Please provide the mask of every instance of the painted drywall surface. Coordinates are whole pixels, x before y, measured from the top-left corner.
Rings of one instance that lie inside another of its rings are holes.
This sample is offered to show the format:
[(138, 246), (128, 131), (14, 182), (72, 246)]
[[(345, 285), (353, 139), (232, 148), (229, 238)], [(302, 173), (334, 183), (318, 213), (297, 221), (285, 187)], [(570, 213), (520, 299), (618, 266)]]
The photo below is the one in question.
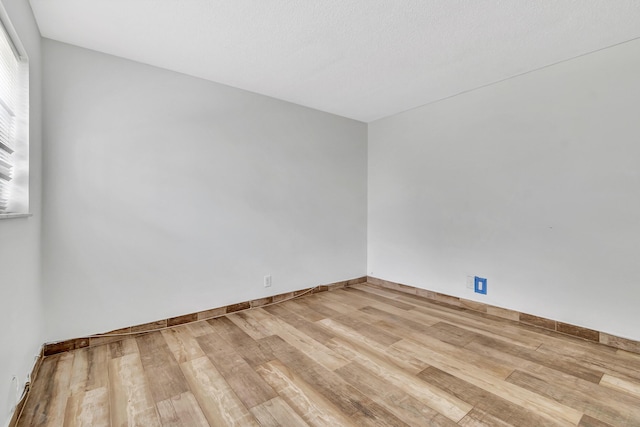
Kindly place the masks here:
[[(639, 340), (638, 317), (640, 302), (640, 166), (640, 119), (640, 40), (636, 40), (369, 124), (368, 273), (374, 276), (538, 315)], [(481, 296), (466, 288), (466, 275), (488, 277), (488, 296)]]
[(0, 220), (0, 322), (3, 326), (0, 330), (0, 341), (2, 345), (0, 352), (0, 425), (5, 425), (10, 417), (16, 398), (16, 384), (11, 382), (13, 374), (18, 376), (18, 388), (21, 394), (27, 376), (30, 372), (34, 363), (34, 358), (43, 342), (40, 276), (40, 229), (41, 165), (41, 81), (40, 36), (32, 15), (28, 2), (17, 0), (2, 0), (5, 8), (30, 60), (30, 209), (33, 214), (30, 218)]
[[(94, 333), (326, 283), (362, 276), (366, 273), (366, 124), (168, 71), (45, 39), (43, 43), (44, 61), (44, 128), (46, 135), (46, 162), (44, 170), (43, 273), (45, 279), (47, 340), (61, 339)], [(272, 288), (263, 288), (263, 276), (272, 275)]]

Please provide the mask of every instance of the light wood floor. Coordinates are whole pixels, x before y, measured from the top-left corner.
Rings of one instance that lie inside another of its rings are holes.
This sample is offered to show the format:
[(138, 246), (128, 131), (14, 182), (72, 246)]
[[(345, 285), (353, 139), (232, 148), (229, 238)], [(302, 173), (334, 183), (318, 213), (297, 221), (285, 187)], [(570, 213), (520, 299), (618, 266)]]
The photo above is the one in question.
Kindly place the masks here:
[(510, 426), (640, 426), (640, 355), (442, 305), (417, 297), (367, 285), (358, 285), (342, 290), (314, 294), (273, 306), (237, 313), (226, 317), (189, 324), (116, 343), (46, 357), (18, 425), (22, 426), (258, 426), (343, 426), (360, 425), (395, 426)]

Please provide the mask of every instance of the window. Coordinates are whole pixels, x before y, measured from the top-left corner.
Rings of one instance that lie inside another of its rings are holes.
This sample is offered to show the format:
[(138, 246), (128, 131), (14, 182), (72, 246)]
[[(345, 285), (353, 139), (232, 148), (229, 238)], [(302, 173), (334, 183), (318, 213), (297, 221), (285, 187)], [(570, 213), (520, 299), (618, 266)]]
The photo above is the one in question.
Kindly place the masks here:
[(26, 56), (4, 9), (0, 3), (0, 216), (11, 214), (24, 214), (28, 213), (29, 152), (28, 147), (28, 65)]

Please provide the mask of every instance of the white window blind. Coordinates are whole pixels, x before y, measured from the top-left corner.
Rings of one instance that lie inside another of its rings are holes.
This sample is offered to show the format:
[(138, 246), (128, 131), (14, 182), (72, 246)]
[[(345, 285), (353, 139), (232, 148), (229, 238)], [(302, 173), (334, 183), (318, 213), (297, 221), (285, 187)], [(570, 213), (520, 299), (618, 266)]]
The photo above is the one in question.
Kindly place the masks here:
[(25, 149), (25, 131), (18, 128), (28, 122), (24, 117), (25, 108), (24, 97), (29, 91), (25, 91), (25, 69), (28, 76), (28, 68), (10, 34), (15, 31), (6, 29), (6, 15), (3, 9), (2, 23), (0, 20), (0, 214), (11, 213), (17, 209), (22, 210), (25, 192), (28, 196), (28, 188), (24, 188), (25, 175), (28, 182), (28, 163), (25, 167), (25, 158), (28, 162), (28, 153), (22, 153)]

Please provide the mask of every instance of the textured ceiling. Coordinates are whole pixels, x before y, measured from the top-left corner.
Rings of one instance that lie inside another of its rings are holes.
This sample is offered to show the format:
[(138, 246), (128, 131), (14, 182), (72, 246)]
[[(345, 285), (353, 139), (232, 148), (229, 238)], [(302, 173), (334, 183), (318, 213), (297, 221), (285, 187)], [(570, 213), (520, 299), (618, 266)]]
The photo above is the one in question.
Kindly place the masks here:
[(640, 0), (220, 0), (30, 0), (43, 37), (49, 38), (214, 81), (366, 122), (390, 115), (602, 48), (640, 37)]

